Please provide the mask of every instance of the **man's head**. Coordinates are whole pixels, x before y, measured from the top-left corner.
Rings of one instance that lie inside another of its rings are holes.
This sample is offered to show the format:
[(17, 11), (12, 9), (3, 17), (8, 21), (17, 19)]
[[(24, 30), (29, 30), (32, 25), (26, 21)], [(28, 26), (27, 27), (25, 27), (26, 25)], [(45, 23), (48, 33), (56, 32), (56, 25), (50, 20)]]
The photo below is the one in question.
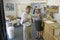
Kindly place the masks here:
[(26, 11), (29, 15), (31, 8), (31, 6), (27, 6), (26, 9)]
[(36, 13), (40, 13), (41, 11), (42, 10), (38, 7), (36, 8), (35, 9)]

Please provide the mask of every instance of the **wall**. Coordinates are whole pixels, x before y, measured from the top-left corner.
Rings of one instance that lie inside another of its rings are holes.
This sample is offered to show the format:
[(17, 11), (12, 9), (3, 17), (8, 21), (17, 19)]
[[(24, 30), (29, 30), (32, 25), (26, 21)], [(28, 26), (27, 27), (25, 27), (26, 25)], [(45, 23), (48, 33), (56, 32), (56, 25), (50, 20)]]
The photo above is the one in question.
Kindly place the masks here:
[[(15, 5), (14, 9), (15, 8), (15, 10), (14, 11), (5, 11), (5, 14), (7, 16), (7, 15), (15, 15), (15, 16), (21, 16), (22, 13), (20, 12), (24, 10), (26, 6), (28, 5), (28, 2), (30, 2), (30, 0), (27, 0), (27, 5), (25, 4), (26, 0), (4, 0), (4, 6), (6, 5), (6, 3), (13, 3), (13, 4), (18, 4), (18, 6), (17, 5)], [(59, 5), (59, 13), (54, 15), (54, 16), (57, 21), (60, 24), (60, 18), (59, 17), (60, 17), (60, 0), (49, 0), (47, 1), (47, 5)], [(24, 3), (24, 4), (20, 4), (20, 1), (21, 3)], [(4, 8), (6, 8), (4, 7)], [(22, 10), (22, 9), (24, 9)], [(18, 7), (18, 8), (17, 8)]]
[[(3, 0), (4, 2), (4, 4), (5, 16), (10, 15), (15, 15), (16, 17), (16, 9), (14, 0), (9, 1), (11, 0)], [(7, 3), (13, 3), (14, 5), (14, 11), (6, 11), (6, 6), (5, 8), (6, 4)]]
[[(21, 16), (19, 14), (21, 12), (21, 9), (25, 9), (26, 6), (28, 5), (28, 3), (25, 4), (26, 0), (3, 0), (4, 1), (4, 10), (5, 10), (5, 16), (7, 16), (7, 15), (14, 15), (14, 16), (18, 16), (18, 15)], [(6, 6), (6, 3), (13, 3), (14, 4), (14, 11), (6, 11), (5, 5)], [(30, 0), (27, 0), (27, 2), (29, 2)], [(21, 3), (21, 4), (20, 3)], [(23, 4), (22, 4), (23, 3)], [(19, 6), (19, 7), (18, 6)], [(18, 7), (18, 8), (17, 7)]]
[[(20, 16), (22, 14), (21, 11), (23, 11), (27, 5), (30, 5), (30, 2), (32, 3), (32, 1), (36, 1), (36, 0), (4, 0), (4, 9), (5, 9), (5, 14), (7, 16), (8, 15)], [(6, 11), (5, 5), (6, 6), (6, 3), (13, 3), (14, 4), (14, 7), (15, 8), (14, 11)], [(42, 0), (38, 0), (38, 1), (42, 1)], [(44, 0), (43, 1), (44, 1)]]
[[(6, 16), (9, 15), (19, 16), (20, 17), (22, 13), (22, 12), (28, 4), (29, 6), (31, 1), (32, 4), (32, 1), (37, 1), (35, 0), (30, 1), (32, 0), (4, 0), (4, 7), (6, 10), (5, 5), (6, 7), (6, 3), (13, 3), (14, 5), (14, 9), (15, 7), (14, 11), (6, 11), (5, 9), (5, 14)], [(37, 0), (40, 1), (45, 1), (43, 0)]]
[(18, 12), (17, 10), (18, 16), (18, 17), (22, 17), (21, 16), (25, 10), (26, 6), (31, 4), (29, 3), (21, 3), (19, 4), (18, 2), (17, 7)]
[(59, 13), (58, 14), (54, 14), (54, 16), (58, 23), (60, 24), (60, 0), (48, 0), (47, 3), (47, 5), (54, 5), (59, 6)]

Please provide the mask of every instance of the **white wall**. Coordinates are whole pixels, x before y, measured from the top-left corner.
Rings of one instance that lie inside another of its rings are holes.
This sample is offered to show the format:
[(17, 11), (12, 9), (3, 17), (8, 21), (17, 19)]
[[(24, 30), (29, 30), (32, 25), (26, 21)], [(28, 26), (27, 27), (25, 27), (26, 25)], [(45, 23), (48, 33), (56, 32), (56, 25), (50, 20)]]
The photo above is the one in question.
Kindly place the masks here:
[[(6, 9), (5, 6), (6, 6), (6, 3), (13, 3), (14, 4), (14, 8), (15, 8), (14, 11), (7, 11), (5, 10), (5, 15), (7, 16), (8, 15), (20, 16), (22, 13), (21, 12), (22, 10), (24, 10), (27, 5), (30, 5), (30, 2), (32, 2), (32, 0), (4, 0), (4, 7)], [(38, 1), (42, 1), (42, 0), (38, 0)], [(36, 0), (33, 0), (36, 1)], [(22, 3), (20, 4), (20, 3)], [(44, 0), (43, 1), (44, 1)]]
[[(18, 13), (20, 13), (21, 9), (25, 9), (25, 6), (29, 4), (27, 2), (30, 2), (30, 0), (27, 0), (27, 1), (26, 0), (3, 0), (4, 1), (5, 16), (7, 16), (7, 15), (14, 15), (14, 16), (18, 16), (19, 14)], [(6, 3), (13, 3), (14, 4), (14, 11), (6, 11), (5, 5), (6, 6)], [(23, 3), (23, 4), (20, 4), (20, 3)], [(27, 3), (25, 4), (25, 2)], [(18, 6), (19, 6), (19, 7)], [(18, 8), (17, 7), (18, 7)]]
[[(4, 4), (5, 16), (10, 15), (15, 15), (16, 17), (16, 9), (14, 0), (9, 1), (11, 0), (3, 0), (4, 2)], [(14, 5), (14, 11), (6, 11), (6, 6), (5, 8), (6, 4), (7, 3), (13, 3)]]
[(29, 3), (21, 3), (19, 4), (18, 2), (17, 7), (18, 12), (17, 10), (18, 16), (18, 17), (22, 17), (21, 16), (25, 10), (26, 6), (31, 4)]
[[(15, 15), (15, 16), (17, 15), (20, 16), (22, 14), (21, 12), (23, 8), (24, 11), (25, 7), (28, 5), (28, 2), (30, 2), (30, 0), (28, 0), (26, 1), (26, 0), (4, 0), (4, 7), (6, 3), (13, 3), (13, 4), (18, 4), (18, 5), (15, 5), (14, 9), (15, 8), (15, 10), (14, 11), (5, 11), (5, 14), (7, 16), (7, 15)], [(59, 17), (60, 17), (60, 0), (48, 0), (47, 5), (58, 5), (59, 6), (59, 13), (58, 14), (55, 14), (55, 16), (54, 16), (58, 23), (60, 23), (60, 18)], [(20, 2), (22, 3), (23, 1), (24, 3), (27, 2), (26, 4), (20, 4)], [(26, 4), (27, 4), (27, 5)], [(17, 7), (18, 7), (18, 8)], [(17, 8), (17, 9), (16, 9)]]
[(59, 2), (60, 0), (48, 0), (47, 5), (59, 5)]
[(59, 6), (59, 13), (54, 15), (55, 18), (60, 25), (60, 0), (48, 0), (47, 6), (48, 5), (55, 5)]

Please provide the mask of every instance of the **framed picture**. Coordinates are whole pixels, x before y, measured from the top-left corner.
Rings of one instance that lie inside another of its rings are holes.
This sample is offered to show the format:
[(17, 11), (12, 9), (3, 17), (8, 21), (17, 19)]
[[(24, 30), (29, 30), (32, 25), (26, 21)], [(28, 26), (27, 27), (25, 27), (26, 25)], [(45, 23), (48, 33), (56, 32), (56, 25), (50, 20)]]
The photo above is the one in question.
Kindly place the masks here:
[(6, 11), (14, 11), (14, 4), (12, 3), (6, 3), (6, 4), (5, 8), (6, 6)]
[(47, 5), (47, 8), (49, 12), (58, 13), (59, 11), (59, 6), (54, 6), (56, 5), (51, 6)]

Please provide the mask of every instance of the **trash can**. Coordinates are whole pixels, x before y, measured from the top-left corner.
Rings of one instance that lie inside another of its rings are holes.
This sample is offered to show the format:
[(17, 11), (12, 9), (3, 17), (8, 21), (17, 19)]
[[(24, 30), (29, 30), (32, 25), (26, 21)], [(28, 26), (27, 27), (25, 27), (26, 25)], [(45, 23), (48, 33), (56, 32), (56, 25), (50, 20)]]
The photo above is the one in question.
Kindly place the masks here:
[(20, 19), (17, 19), (17, 25), (20, 25)]
[(8, 27), (7, 30), (7, 32), (9, 39), (13, 39), (14, 37), (14, 27)]

